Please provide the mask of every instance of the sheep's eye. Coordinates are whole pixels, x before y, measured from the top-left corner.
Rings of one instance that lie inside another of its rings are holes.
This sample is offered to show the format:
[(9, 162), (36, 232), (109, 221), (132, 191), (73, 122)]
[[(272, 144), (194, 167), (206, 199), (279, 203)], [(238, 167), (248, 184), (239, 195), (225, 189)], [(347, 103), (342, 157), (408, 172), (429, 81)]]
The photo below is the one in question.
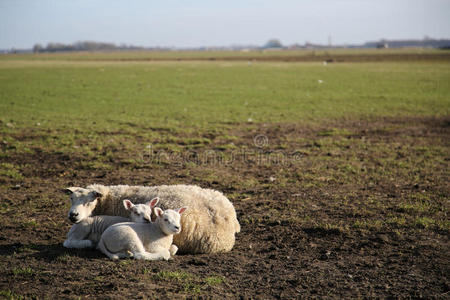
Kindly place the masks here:
[(165, 218), (164, 221), (168, 222), (168, 220), (169, 219)]

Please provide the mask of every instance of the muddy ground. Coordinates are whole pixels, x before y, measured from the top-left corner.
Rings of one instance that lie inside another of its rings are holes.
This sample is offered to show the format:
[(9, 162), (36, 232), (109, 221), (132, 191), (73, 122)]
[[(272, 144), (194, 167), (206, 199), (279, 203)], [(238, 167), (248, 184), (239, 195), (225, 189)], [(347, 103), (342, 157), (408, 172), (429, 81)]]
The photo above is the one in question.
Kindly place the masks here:
[[(448, 177), (450, 119), (446, 118), (406, 118), (401, 119), (349, 120), (320, 125), (278, 124), (227, 124), (225, 131), (231, 142), (225, 140), (223, 133), (198, 133), (212, 142), (202, 145), (190, 144), (188, 155), (158, 156), (154, 153), (143, 153), (147, 141), (139, 141), (143, 146), (132, 153), (117, 144), (106, 169), (86, 167), (84, 155), (36, 148), (26, 152), (16, 151), (6, 142), (1, 145), (5, 155), (0, 156), (0, 162), (20, 165), (21, 178), (1, 176), (0, 243), (0, 296), (6, 298), (102, 298), (106, 299), (239, 298), (278, 298), (343, 297), (450, 298), (450, 279), (448, 199), (449, 194)], [(128, 260), (113, 262), (95, 250), (67, 250), (61, 245), (70, 226), (67, 219), (68, 199), (59, 189), (70, 186), (85, 186), (92, 183), (153, 185), (182, 183), (194, 184), (223, 191), (234, 203), (242, 229), (231, 252), (211, 255), (180, 255), (167, 262), (151, 262)], [(19, 142), (36, 141), (46, 134), (35, 128), (10, 134)], [(184, 147), (183, 139), (190, 141), (181, 131), (174, 143)], [(218, 156), (212, 161), (203, 158), (207, 150)], [(125, 158), (143, 156), (132, 163)]]

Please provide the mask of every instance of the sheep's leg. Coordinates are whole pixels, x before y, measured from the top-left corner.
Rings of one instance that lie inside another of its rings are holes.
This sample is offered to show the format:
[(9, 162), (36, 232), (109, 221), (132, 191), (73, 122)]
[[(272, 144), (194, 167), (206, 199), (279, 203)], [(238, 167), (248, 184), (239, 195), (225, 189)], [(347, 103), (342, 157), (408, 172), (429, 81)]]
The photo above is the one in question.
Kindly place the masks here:
[(79, 249), (84, 248), (91, 248), (95, 245), (90, 240), (86, 239), (88, 237), (90, 230), (91, 229), (89, 224), (83, 220), (83, 221), (77, 224), (74, 224), (70, 229), (67, 235), (67, 239), (64, 241), (63, 246), (67, 248), (77, 248)]
[(133, 255), (134, 259), (143, 260), (154, 260), (151, 253), (147, 252), (143, 251), (145, 252), (141, 252), (133, 253)]
[(155, 254), (158, 254), (162, 259), (166, 260), (170, 260), (169, 259), (171, 255), (170, 251), (166, 249), (162, 249), (157, 253)]
[(134, 253), (134, 258), (136, 259), (153, 260), (151, 261), (158, 260), (168, 260), (169, 256), (170, 258), (170, 254), (167, 250), (168, 255), (160, 253), (156, 253), (144, 252)]
[(101, 238), (97, 246), (97, 250), (98, 249), (110, 258), (110, 259), (115, 260), (119, 259), (120, 257), (119, 255), (115, 253), (111, 253), (107, 248), (104, 242), (103, 238)]
[(162, 248), (160, 249), (157, 250), (159, 251), (153, 253), (147, 252), (134, 253), (134, 257), (137, 259), (154, 260), (169, 260), (170, 256), (170, 254), (169, 250)]
[(91, 248), (95, 245), (89, 240), (74, 240), (68, 239), (64, 241), (63, 246), (67, 248), (75, 248), (79, 249), (86, 248)]
[(117, 258), (128, 258), (133, 257), (133, 254), (129, 252), (124, 252), (126, 253), (119, 252), (121, 253), (117, 253), (115, 254), (119, 257)]
[[(155, 247), (157, 248), (153, 249), (153, 254), (155, 254), (159, 261), (160, 260), (169, 260), (171, 254), (170, 250), (167, 249), (163, 247)], [(172, 247), (171, 247), (168, 249), (174, 250), (176, 250)], [(177, 251), (179, 249), (174, 245), (176, 247)]]
[(173, 243), (170, 247), (169, 251), (171, 256), (175, 256), (176, 252), (177, 254), (178, 248), (175, 244), (174, 245)]
[(162, 248), (156, 249), (156, 252), (152, 252), (152, 253), (146, 251), (142, 244), (138, 244), (136, 245), (132, 245), (137, 247), (132, 250), (129, 250), (133, 253), (133, 257), (136, 259), (153, 260), (167, 260), (170, 258), (170, 254), (169, 250)]
[(108, 252), (110, 253), (105, 253), (110, 259), (115, 260), (126, 258), (132, 257), (129, 255), (131, 254), (119, 252), (115, 253), (112, 253)]
[(136, 240), (134, 243), (130, 243), (129, 246), (129, 252), (131, 252), (131, 256), (135, 259), (141, 260), (139, 259), (150, 260), (156, 260), (154, 259), (153, 259), (151, 253), (147, 252), (146, 252), (145, 248), (141, 242)]

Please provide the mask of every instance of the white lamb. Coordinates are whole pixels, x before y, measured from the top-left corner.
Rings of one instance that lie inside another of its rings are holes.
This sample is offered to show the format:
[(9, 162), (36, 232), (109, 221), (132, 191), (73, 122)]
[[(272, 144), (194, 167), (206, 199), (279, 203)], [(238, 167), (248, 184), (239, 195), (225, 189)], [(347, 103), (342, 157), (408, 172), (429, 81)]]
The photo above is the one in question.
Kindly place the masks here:
[(157, 207), (153, 209), (157, 215), (155, 223), (134, 223), (130, 222), (115, 224), (108, 228), (102, 235), (97, 248), (111, 259), (116, 259), (128, 257), (132, 257), (136, 259), (153, 260), (168, 260), (172, 254), (171, 247), (173, 239), (173, 235), (181, 232), (180, 215), (188, 208), (184, 207), (176, 210), (169, 209), (164, 211)]
[[(151, 217), (152, 209), (158, 201), (157, 197), (148, 203), (135, 205), (130, 200), (124, 200), (123, 204), (126, 210), (129, 212), (130, 218), (115, 216), (100, 215), (91, 217), (84, 213), (76, 215), (72, 210), (69, 214), (69, 219), (75, 223), (68, 232), (67, 237), (63, 244), (64, 247), (69, 248), (90, 248), (95, 247), (100, 239), (103, 232), (110, 226), (117, 223), (128, 222), (130, 221), (142, 223), (147, 222), (151, 222)], [(177, 249), (172, 248), (173, 256)], [(76, 193), (75, 189), (72, 193)], [(84, 219), (80, 219), (82, 215)]]
[(181, 216), (181, 224), (184, 230), (179, 234), (174, 236), (173, 243), (179, 248), (179, 252), (192, 254), (226, 252), (231, 250), (235, 242), (235, 233), (240, 232), (240, 227), (233, 204), (220, 192), (191, 185), (166, 185), (149, 187), (120, 185), (116, 186), (91, 185), (86, 188), (71, 188), (77, 190), (76, 198), (85, 199), (77, 205), (73, 205), (70, 211), (75, 214), (87, 210), (87, 214), (98, 215), (107, 215), (126, 216), (127, 212), (122, 205), (122, 199), (130, 199), (135, 203), (144, 203), (156, 197), (160, 198), (159, 205), (162, 209), (174, 209), (179, 207), (188, 206), (189, 210)]

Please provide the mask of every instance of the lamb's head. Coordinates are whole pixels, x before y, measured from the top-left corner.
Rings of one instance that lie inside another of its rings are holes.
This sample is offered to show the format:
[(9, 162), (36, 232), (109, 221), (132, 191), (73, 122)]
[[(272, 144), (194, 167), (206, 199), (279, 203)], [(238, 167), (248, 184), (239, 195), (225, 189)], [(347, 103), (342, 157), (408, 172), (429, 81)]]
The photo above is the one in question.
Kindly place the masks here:
[(154, 206), (158, 203), (159, 199), (157, 197), (144, 204), (139, 204), (135, 205), (129, 200), (123, 200), (123, 204), (126, 210), (130, 211), (130, 217), (132, 222), (143, 223), (147, 222), (147, 223), (151, 222), (151, 216)]
[(157, 217), (157, 221), (159, 224), (161, 229), (166, 235), (170, 235), (177, 234), (181, 232), (181, 225), (180, 223), (181, 215), (188, 207), (183, 207), (176, 210), (169, 209), (164, 211), (161, 208), (157, 207), (154, 210)]
[(63, 190), (66, 194), (70, 195), (71, 207), (68, 214), (68, 218), (74, 223), (78, 223), (84, 219), (90, 216), (92, 212), (95, 208), (97, 204), (97, 199), (103, 195), (97, 191), (91, 189), (87, 189), (79, 187), (70, 187)]

